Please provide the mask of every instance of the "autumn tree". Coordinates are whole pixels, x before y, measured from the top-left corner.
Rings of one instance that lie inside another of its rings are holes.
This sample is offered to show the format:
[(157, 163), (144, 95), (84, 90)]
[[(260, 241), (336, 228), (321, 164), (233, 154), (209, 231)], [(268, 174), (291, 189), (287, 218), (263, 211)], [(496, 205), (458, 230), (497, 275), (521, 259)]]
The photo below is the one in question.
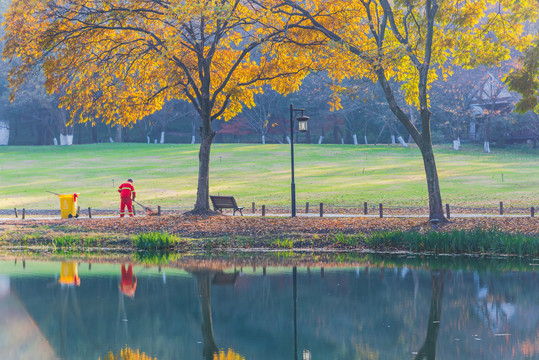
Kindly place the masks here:
[(253, 96), (269, 83), (280, 93), (295, 90), (299, 84), (298, 80), (306, 74), (311, 58), (294, 56), (280, 40), (291, 20), (288, 15), (277, 16), (268, 10), (247, 0), (106, 0), (33, 0), (29, 1), (14, 1), (6, 15), (6, 28), (4, 58), (17, 59), (10, 77), (11, 85), (17, 90), (35, 66), (42, 66), (47, 79), (45, 85), (49, 93), (66, 89), (60, 103), (77, 121), (94, 123), (97, 119), (120, 126), (130, 126), (162, 108), (166, 101), (173, 99), (190, 101), (201, 118), (198, 187), (194, 213), (209, 211), (209, 167), (211, 146), (215, 133), (211, 123), (217, 119), (229, 119), (241, 111), (242, 107), (253, 105)]
[(505, 80), (510, 90), (520, 93), (523, 96), (516, 106), (516, 111), (520, 113), (524, 113), (528, 111), (533, 111), (539, 114), (539, 39), (537, 39), (534, 44), (530, 47), (520, 56), (518, 66), (507, 76)]
[[(289, 0), (275, 0), (274, 12), (290, 15), (307, 20), (287, 33), (299, 43), (306, 43), (310, 34), (311, 40), (319, 43), (322, 35), (326, 40), (316, 58), (324, 63), (331, 77), (337, 81), (348, 79), (368, 78), (379, 83), (383, 90), (390, 109), (407, 130), (422, 153), (428, 189), (430, 219), (445, 221), (441, 195), (431, 136), (429, 89), (433, 81), (445, 78), (451, 74), (451, 66), (458, 65), (469, 68), (484, 64), (492, 64), (508, 59), (512, 48), (519, 49), (531, 41), (531, 36), (522, 36), (524, 21), (535, 21), (538, 15), (538, 8), (535, 1), (492, 0), (478, 1), (444, 0), (395, 1), (383, 0), (361, 0), (355, 1), (339, 0), (304, 2)], [(420, 117), (417, 127), (412, 121), (407, 111), (407, 105), (396, 101), (396, 83), (405, 91), (407, 101), (418, 108)], [(337, 83), (335, 89), (340, 90)]]

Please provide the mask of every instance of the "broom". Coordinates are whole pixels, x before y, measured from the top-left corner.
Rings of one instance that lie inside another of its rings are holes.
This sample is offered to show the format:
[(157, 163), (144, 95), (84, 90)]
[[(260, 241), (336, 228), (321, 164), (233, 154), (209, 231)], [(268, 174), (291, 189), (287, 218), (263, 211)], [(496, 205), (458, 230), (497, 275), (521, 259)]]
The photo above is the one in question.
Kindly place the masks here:
[(140, 206), (146, 211), (147, 211), (148, 215), (152, 216), (153, 215), (157, 215), (157, 212), (156, 212), (150, 208), (143, 205), (137, 201), (135, 200), (132, 201), (134, 202)]

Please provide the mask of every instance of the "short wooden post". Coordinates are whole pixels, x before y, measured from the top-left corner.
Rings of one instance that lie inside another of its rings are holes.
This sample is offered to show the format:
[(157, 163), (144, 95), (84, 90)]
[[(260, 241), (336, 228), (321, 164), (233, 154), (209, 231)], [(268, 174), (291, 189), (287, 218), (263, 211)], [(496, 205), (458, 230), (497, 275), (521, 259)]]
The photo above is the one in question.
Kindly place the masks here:
[(161, 216), (161, 206), (156, 207), (158, 208), (158, 214), (156, 215)]
[(306, 202), (305, 213), (308, 214), (309, 212), (309, 202)]
[(265, 205), (262, 205), (262, 216), (265, 216), (266, 210)]
[(133, 208), (133, 215), (136, 216), (136, 207), (135, 206), (131, 207)]
[(500, 207), (499, 211), (500, 215), (503, 215), (503, 202), (500, 202)]
[(22, 218), (24, 221), (25, 217), (25, 208), (23, 208), (22, 211)]
[(18, 217), (18, 213), (17, 208), (14, 208), (15, 216), (17, 219)]
[(380, 218), (383, 218), (383, 205), (381, 202), (379, 205), (379, 214)]
[(79, 215), (80, 213), (80, 206), (77, 207), (77, 211), (76, 215)]
[(449, 204), (446, 204), (446, 211), (447, 219), (450, 219), (450, 209)]
[(368, 213), (368, 206), (367, 202), (364, 202), (364, 210), (363, 208), (364, 215), (367, 215)]
[(531, 210), (531, 217), (534, 217), (535, 215), (535, 209), (532, 205)]
[(255, 214), (256, 211), (255, 202), (252, 202), (252, 214)]
[(323, 203), (320, 203), (320, 217), (323, 217), (324, 212)]

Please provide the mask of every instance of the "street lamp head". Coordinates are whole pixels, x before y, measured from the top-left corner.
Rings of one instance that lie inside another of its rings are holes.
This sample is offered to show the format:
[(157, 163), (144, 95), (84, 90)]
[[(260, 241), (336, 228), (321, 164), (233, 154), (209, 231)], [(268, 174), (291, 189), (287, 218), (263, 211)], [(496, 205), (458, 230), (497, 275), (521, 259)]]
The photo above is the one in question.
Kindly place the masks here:
[(298, 130), (301, 132), (306, 132), (308, 129), (308, 125), (307, 125), (309, 118), (309, 117), (302, 115), (297, 118), (298, 124)]

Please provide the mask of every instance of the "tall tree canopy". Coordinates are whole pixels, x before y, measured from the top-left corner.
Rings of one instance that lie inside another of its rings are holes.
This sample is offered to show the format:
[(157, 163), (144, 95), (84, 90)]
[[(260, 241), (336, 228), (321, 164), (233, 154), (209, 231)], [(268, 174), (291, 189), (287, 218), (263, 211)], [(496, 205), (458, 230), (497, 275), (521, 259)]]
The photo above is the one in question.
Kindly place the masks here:
[(517, 112), (521, 113), (525, 113), (529, 111), (533, 111), (539, 114), (539, 39), (537, 39), (533, 45), (525, 51), (519, 59), (519, 66), (510, 73), (505, 80), (510, 90), (520, 93), (522, 97), (516, 107)]
[(116, 123), (123, 126), (130, 125), (161, 109), (166, 101), (172, 99), (188, 100), (193, 104), (202, 121), (198, 187), (195, 212), (209, 211), (209, 165), (211, 144), (215, 133), (210, 125), (214, 119), (230, 119), (244, 107), (253, 105), (253, 96), (269, 83), (282, 94), (297, 89), (300, 79), (307, 74), (312, 57), (295, 57), (282, 38), (291, 17), (282, 14), (277, 16), (266, 6), (243, 0), (14, 0), (6, 16), (6, 44), (3, 56), (16, 61), (9, 80), (16, 91), (36, 66), (42, 66), (47, 79), (45, 85), (48, 91), (62, 93), (61, 106), (69, 110), (77, 121), (93, 123), (97, 120)]
[[(522, 36), (524, 22), (537, 20), (539, 8), (536, 0), (420, 0), (393, 1), (387, 0), (344, 0), (310, 1), (274, 0), (273, 12), (292, 16), (298, 25), (290, 25), (295, 30), (288, 33), (299, 43), (306, 43), (309, 36), (313, 42), (319, 43), (322, 35), (326, 40), (316, 59), (324, 63), (335, 83), (334, 89), (339, 90), (344, 79), (367, 77), (381, 85), (391, 110), (408, 131), (422, 152), (429, 196), (430, 219), (444, 220), (440, 189), (431, 140), (429, 90), (433, 81), (450, 76), (454, 64), (469, 68), (481, 65), (493, 64), (509, 59), (511, 49), (520, 49), (532, 40), (532, 36)], [(395, 96), (395, 84), (399, 84), (405, 92), (407, 101), (418, 108), (420, 115), (420, 124), (414, 124), (407, 112), (406, 104), (399, 103)], [(340, 108), (339, 100), (335, 98), (334, 107)]]

